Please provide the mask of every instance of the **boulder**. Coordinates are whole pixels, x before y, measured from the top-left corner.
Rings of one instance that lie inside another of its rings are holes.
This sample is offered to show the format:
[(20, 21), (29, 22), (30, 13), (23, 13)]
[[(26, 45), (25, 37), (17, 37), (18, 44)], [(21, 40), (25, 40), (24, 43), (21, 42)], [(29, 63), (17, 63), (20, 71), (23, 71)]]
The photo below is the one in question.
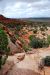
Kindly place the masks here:
[(25, 55), (25, 53), (21, 53), (17, 55), (17, 59), (20, 61), (22, 61), (24, 59)]

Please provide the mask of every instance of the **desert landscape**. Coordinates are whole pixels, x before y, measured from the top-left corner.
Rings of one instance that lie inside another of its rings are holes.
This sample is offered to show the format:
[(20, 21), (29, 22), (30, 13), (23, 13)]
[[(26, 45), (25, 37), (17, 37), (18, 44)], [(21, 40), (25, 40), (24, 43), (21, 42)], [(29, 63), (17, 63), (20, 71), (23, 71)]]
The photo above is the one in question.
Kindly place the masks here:
[(0, 75), (50, 75), (50, 22), (46, 21), (48, 22), (36, 21), (36, 23), (33, 19), (33, 21), (27, 20), (23, 19), (25, 20), (19, 19), (13, 19), (7, 18), (2, 15), (0, 15)]

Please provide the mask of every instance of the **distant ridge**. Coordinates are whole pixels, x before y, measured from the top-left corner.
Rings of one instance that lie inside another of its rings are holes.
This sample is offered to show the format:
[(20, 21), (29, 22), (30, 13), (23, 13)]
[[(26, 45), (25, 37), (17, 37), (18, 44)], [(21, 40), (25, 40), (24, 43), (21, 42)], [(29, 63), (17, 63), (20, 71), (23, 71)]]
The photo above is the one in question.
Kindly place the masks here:
[(8, 18), (7, 18), (2, 15), (0, 15), (0, 22), (7, 24), (10, 23), (23, 23), (24, 21), (20, 19)]
[(6, 24), (9, 23), (13, 23), (11, 22), (15, 23), (19, 23), (22, 24), (28, 22), (28, 21), (35, 22), (50, 22), (50, 17), (46, 17), (34, 18), (17, 18), (19, 19), (15, 18), (6, 18), (5, 16), (1, 15), (0, 16), (0, 22), (2, 22)]
[(38, 18), (22, 18), (22, 20), (30, 21), (39, 22), (50, 22), (50, 17), (40, 17)]

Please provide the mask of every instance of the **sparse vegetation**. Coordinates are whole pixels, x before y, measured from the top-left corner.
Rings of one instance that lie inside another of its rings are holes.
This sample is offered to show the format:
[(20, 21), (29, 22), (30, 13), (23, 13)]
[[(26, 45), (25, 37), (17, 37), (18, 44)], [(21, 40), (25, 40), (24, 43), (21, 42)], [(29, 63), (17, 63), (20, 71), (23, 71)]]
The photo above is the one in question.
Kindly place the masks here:
[(47, 38), (48, 43), (50, 44), (50, 35), (48, 35)]
[(33, 35), (30, 35), (29, 37), (29, 41), (30, 40), (34, 39), (32, 38), (36, 36)]
[(23, 48), (25, 52), (31, 51), (31, 47), (24, 45)]
[[(44, 75), (45, 75), (45, 66), (50, 66), (50, 56), (48, 56), (43, 59), (43, 61), (42, 63), (41, 60), (43, 57), (43, 53), (45, 57), (46, 56), (50, 51), (49, 52), (50, 47), (48, 47), (50, 43), (50, 34), (49, 36), (50, 32), (50, 22), (40, 22), (36, 21), (38, 22), (34, 21), (36, 22), (30, 21), (25, 21), (21, 19), (20, 21), (20, 19), (18, 20), (13, 19), (5, 18), (5, 21), (4, 19), (0, 21), (3, 21), (1, 22), (0, 23), (0, 29), (1, 27), (0, 32), (0, 69), (4, 63), (5, 65), (6, 60), (8, 56), (9, 50), (11, 49), (10, 54), (16, 54), (15, 55), (14, 57), (14, 55), (9, 57), (8, 60), (9, 62), (11, 60), (16, 63), (13, 64), (17, 65), (16, 64), (18, 65), (20, 63), (17, 64), (16, 62), (20, 62), (21, 60), (20, 59), (16, 60), (18, 58), (21, 58), (24, 51), (24, 54), (26, 57), (24, 61), (21, 62), (24, 62), (20, 64), (24, 64), (23, 67), (27, 66), (26, 67), (27, 69), (31, 67), (31, 68), (35, 68), (38, 67), (41, 73), (42, 70), (44, 73)], [(29, 54), (33, 53), (35, 54), (29, 55), (25, 54), (27, 53), (31, 53)], [(37, 63), (32, 64), (32, 62), (36, 61), (35, 62)], [(9, 41), (9, 45), (8, 44), (8, 39), (11, 39)], [(22, 53), (19, 53), (19, 56), (17, 52), (20, 52)], [(16, 70), (16, 67), (13, 68)], [(10, 45), (10, 49), (8, 47)], [(11, 59), (9, 59), (9, 58), (13, 58)], [(35, 65), (35, 66), (32, 65), (36, 64)], [(22, 67), (22, 65), (19, 66)], [(39, 48), (41, 49), (36, 49)], [(48, 26), (48, 30), (47, 28)], [(48, 32), (49, 30), (49, 34)], [(8, 34), (8, 38), (7, 37)], [(26, 66), (25, 64), (26, 62)], [(15, 72), (14, 70), (13, 72)], [(49, 48), (46, 48), (47, 47)], [(16, 56), (17, 55), (17, 57)]]
[(27, 34), (27, 32), (23, 31), (22, 34), (23, 35)]
[(36, 37), (32, 37), (34, 38), (30, 40), (30, 46), (34, 48), (38, 48), (47, 47), (48, 46), (48, 42), (46, 41), (44, 40), (46, 39), (41, 39)]
[(40, 27), (41, 32), (42, 31), (46, 31), (44, 29), (44, 27)]
[(37, 28), (35, 28), (34, 30), (33, 28), (33, 33), (36, 34), (37, 32)]
[[(7, 57), (8, 57), (8, 54), (10, 49), (8, 48), (8, 39), (6, 33), (2, 29), (0, 29), (0, 69), (3, 63), (5, 63)], [(3, 58), (3, 54), (5, 54), (5, 56), (4, 59), (2, 59)], [(4, 60), (4, 61), (3, 60)], [(3, 62), (2, 61), (3, 61)]]
[(44, 65), (46, 66), (50, 66), (50, 56), (46, 56), (43, 60), (44, 60)]

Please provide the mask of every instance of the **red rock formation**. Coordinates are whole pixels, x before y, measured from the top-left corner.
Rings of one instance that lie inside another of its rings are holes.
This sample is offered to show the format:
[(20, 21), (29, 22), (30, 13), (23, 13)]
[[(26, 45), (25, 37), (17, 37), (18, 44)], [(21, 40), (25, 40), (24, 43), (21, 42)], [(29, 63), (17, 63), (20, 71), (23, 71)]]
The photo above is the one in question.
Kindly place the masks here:
[(4, 24), (15, 23), (16, 24), (20, 23), (20, 25), (26, 24), (25, 23), (25, 21), (24, 21), (20, 19), (19, 19), (7, 18), (2, 15), (0, 15), (0, 22), (3, 22)]
[(4, 20), (6, 18), (2, 15), (0, 15), (0, 20)]

